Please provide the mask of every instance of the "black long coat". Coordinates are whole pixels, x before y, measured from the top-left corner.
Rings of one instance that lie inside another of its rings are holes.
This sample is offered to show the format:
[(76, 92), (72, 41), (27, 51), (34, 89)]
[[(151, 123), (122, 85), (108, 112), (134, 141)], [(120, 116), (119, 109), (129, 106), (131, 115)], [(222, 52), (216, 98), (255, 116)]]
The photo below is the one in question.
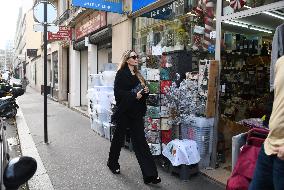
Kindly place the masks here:
[(114, 92), (117, 108), (117, 110), (115, 114), (115, 118), (118, 120), (123, 115), (127, 115), (128, 117), (135, 118), (143, 117), (145, 115), (146, 111), (146, 100), (148, 96), (148, 94), (143, 94), (142, 98), (138, 100), (139, 99), (136, 99), (137, 94), (130, 91), (133, 89), (140, 83), (139, 79), (134, 75), (132, 75), (130, 70), (127, 65), (126, 67), (119, 70), (116, 75), (114, 85)]

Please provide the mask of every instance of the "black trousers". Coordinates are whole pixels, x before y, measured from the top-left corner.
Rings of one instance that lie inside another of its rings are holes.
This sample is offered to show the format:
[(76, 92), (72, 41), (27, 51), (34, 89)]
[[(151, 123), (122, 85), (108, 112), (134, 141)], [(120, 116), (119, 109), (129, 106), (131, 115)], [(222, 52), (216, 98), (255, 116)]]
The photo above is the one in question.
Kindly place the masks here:
[(144, 122), (143, 118), (138, 118), (134, 119), (124, 115), (124, 116), (120, 117), (118, 122), (118, 126), (116, 127), (110, 149), (108, 163), (109, 161), (109, 164), (114, 166), (118, 164), (121, 148), (124, 144), (125, 137), (126, 133), (126, 129), (130, 128), (129, 129), (130, 133), (130, 136), (135, 154), (139, 164), (142, 172), (143, 178), (153, 176), (158, 176), (157, 169), (153, 158), (148, 145), (146, 141), (144, 130)]

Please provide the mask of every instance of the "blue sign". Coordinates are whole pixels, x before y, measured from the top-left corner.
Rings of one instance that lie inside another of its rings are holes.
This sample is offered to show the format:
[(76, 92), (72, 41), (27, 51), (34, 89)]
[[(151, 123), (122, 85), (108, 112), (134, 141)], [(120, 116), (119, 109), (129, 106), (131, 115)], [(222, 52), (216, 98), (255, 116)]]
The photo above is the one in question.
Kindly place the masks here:
[(209, 53), (215, 53), (215, 45), (209, 45), (208, 48)]
[(173, 3), (169, 3), (169, 4), (163, 6), (146, 13), (145, 13), (140, 17), (145, 17), (157, 19), (167, 20), (172, 18), (173, 16)]
[(149, 5), (150, 4), (155, 2), (156, 1), (158, 0), (132, 0), (132, 12), (134, 12), (140, 9)]
[(77, 6), (87, 8), (99, 10), (109, 12), (113, 12), (122, 14), (123, 12), (123, 7), (122, 0), (72, 0), (72, 2), (73, 6)]

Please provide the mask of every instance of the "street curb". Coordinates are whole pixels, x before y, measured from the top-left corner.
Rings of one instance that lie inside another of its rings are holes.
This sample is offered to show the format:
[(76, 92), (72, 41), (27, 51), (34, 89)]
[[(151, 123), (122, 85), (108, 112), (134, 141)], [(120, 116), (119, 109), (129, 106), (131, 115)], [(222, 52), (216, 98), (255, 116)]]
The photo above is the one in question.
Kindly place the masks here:
[(225, 185), (224, 183), (209, 175), (204, 172), (200, 171), (198, 172), (203, 176), (204, 176), (213, 181), (217, 184), (223, 187), (226, 187), (226, 183)]
[(29, 156), (34, 158), (37, 162), (37, 170), (34, 176), (28, 181), (28, 185), (30, 190), (54, 190), (53, 186), (39, 154), (36, 147), (29, 129), (26, 122), (23, 114), (20, 108), (19, 107), (18, 112), (18, 113), (16, 117), (17, 126), (19, 137), (21, 147), (22, 155), (25, 156)]

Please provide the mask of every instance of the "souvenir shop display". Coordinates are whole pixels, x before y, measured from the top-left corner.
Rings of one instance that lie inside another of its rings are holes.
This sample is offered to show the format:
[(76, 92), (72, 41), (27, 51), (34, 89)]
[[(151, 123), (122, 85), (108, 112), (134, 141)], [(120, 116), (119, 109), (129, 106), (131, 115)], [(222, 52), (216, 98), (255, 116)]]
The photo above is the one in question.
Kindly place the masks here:
[[(189, 3), (184, 0), (177, 0), (143, 14), (139, 17), (134, 19), (133, 32), (133, 43), (134, 49), (140, 57), (139, 61), (143, 64), (139, 69), (144, 77), (150, 92), (147, 102), (147, 110), (145, 118), (145, 132), (147, 141), (152, 148), (156, 147), (160, 146), (161, 150), (173, 139), (179, 139), (182, 137), (180, 128), (181, 122), (187, 115), (194, 114), (206, 117), (212, 117), (215, 113), (215, 106), (212, 106), (216, 99), (209, 98), (213, 93), (208, 93), (216, 88), (215, 83), (211, 85), (209, 81), (210, 74), (216, 76), (210, 70), (209, 66), (206, 73), (202, 75), (205, 75), (202, 88), (203, 92), (206, 90), (206, 94), (202, 93), (204, 97), (202, 102), (199, 97), (202, 92), (198, 87), (198, 77), (195, 79), (187, 79), (187, 72), (204, 72), (203, 70), (199, 71), (199, 61), (205, 57), (205, 54), (209, 55), (208, 47), (213, 42), (209, 35), (213, 29), (213, 25), (211, 19), (213, 15), (213, 2), (209, 0), (205, 2), (205, 7), (201, 4), (202, 13), (198, 15), (194, 15), (193, 7), (190, 8), (186, 6), (199, 5), (196, 3)], [(202, 57), (200, 51), (193, 52), (196, 40), (195, 36), (199, 35), (200, 50), (205, 53)], [(152, 151), (152, 154), (157, 155), (157, 151)], [(205, 111), (214, 110), (209, 114)], [(159, 134), (160, 142), (156, 141)], [(212, 62), (208, 61), (208, 67)], [(185, 12), (189, 10), (193, 12)]]
[(151, 130), (160, 130), (160, 119), (154, 119), (150, 117), (146, 117), (145, 120), (145, 128)]
[(263, 56), (254, 54), (250, 56), (250, 53), (244, 53), (240, 55), (236, 54), (228, 53), (224, 52), (224, 54), (222, 57), (223, 60), (221, 80), (221, 95), (220, 93), (222, 115), (223, 114), (231, 118), (232, 120), (237, 121), (247, 118), (252, 118), (254, 113), (254, 117), (260, 118), (264, 115), (261, 115), (264, 108), (265, 100), (269, 93), (269, 68), (270, 60), (268, 56)]

